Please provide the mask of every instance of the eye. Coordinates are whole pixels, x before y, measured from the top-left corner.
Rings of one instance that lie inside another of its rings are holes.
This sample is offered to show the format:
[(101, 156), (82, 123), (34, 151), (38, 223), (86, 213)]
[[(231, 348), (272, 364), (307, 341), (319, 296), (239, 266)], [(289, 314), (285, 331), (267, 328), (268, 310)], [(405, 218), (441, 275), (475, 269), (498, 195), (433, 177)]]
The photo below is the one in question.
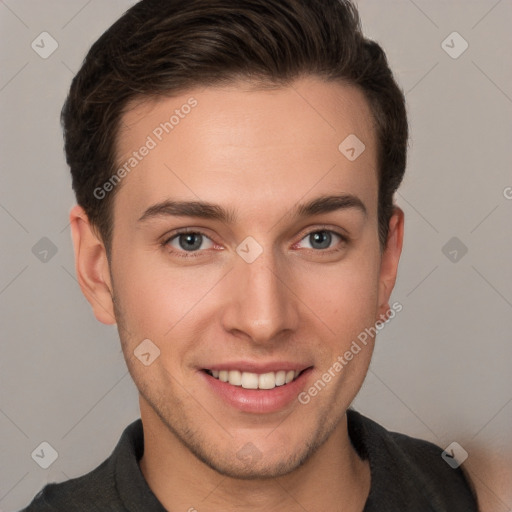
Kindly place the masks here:
[[(307, 243), (306, 248), (308, 249), (325, 250), (331, 248), (331, 244), (336, 241), (337, 238), (339, 242), (346, 242), (347, 238), (338, 233), (331, 230), (322, 229), (311, 232), (304, 237), (299, 244), (304, 241)], [(339, 250), (338, 248), (333, 250)]]
[(171, 252), (197, 252), (202, 249), (205, 250), (213, 247), (214, 243), (211, 239), (201, 232), (191, 231), (183, 231), (175, 234), (164, 242), (164, 245), (169, 246), (174, 250)]

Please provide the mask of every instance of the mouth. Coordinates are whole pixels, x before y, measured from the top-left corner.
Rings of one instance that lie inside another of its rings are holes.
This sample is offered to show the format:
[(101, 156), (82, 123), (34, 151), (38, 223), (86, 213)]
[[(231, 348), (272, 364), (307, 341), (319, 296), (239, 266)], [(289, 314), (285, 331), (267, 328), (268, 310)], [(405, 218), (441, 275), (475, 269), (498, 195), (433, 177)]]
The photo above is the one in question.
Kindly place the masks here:
[(244, 371), (237, 369), (225, 369), (221, 370), (209, 369), (203, 369), (204, 372), (215, 379), (230, 385), (250, 390), (271, 390), (277, 387), (283, 387), (288, 385), (300, 377), (310, 367), (299, 370), (282, 370), (259, 373)]
[(228, 407), (244, 413), (260, 414), (270, 414), (289, 409), (298, 401), (297, 397), (312, 378), (314, 366), (303, 363), (276, 360), (271, 362), (239, 361), (234, 361), (217, 364), (208, 368), (198, 369), (207, 390)]

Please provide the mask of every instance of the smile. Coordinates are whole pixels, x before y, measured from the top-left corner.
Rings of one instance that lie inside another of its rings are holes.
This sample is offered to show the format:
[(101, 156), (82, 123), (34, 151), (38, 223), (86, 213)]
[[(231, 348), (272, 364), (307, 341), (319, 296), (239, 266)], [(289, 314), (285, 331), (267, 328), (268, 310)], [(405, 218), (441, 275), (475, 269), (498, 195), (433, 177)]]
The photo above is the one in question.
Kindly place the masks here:
[(247, 389), (253, 389), (270, 390), (276, 387), (288, 384), (296, 379), (302, 372), (299, 370), (281, 370), (274, 372), (260, 373), (262, 374), (237, 370), (205, 370), (206, 373), (222, 382)]

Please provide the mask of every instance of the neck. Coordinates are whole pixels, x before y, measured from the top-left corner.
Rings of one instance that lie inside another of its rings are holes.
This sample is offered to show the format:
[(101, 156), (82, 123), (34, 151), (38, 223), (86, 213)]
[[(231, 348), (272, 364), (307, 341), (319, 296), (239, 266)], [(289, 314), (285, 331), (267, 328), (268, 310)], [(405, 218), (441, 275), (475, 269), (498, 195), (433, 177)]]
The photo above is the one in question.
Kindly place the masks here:
[(275, 512), (291, 512), (307, 510), (335, 510), (345, 512), (360, 512), (364, 507), (370, 488), (370, 470), (368, 461), (362, 461), (352, 446), (348, 435), (346, 414), (342, 419), (329, 438), (307, 461), (294, 471), (286, 475), (272, 479), (244, 480), (228, 477), (220, 474), (196, 458), (161, 421), (148, 405), (141, 405), (141, 413), (144, 429), (144, 453), (139, 462), (142, 473), (152, 491), (163, 506), (168, 510), (211, 512), (222, 510), (226, 512)]

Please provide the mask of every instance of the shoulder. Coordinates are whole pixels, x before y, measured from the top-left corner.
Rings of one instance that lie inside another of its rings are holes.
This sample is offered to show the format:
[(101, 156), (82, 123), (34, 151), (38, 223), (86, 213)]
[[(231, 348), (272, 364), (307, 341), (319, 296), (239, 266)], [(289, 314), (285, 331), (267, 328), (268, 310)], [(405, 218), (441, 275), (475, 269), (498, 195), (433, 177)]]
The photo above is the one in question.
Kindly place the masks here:
[(140, 417), (125, 428), (116, 446), (110, 455), (97, 467), (85, 475), (62, 482), (47, 484), (21, 512), (46, 512), (80, 510), (86, 510), (90, 512), (124, 512), (122, 494), (132, 497), (144, 483), (137, 461), (143, 450), (143, 431)]
[(119, 508), (105, 508), (106, 504), (114, 503), (118, 500), (114, 477), (109, 467), (109, 459), (106, 459), (103, 463), (85, 475), (59, 483), (49, 483), (36, 495), (32, 501), (22, 512), (49, 512), (74, 510), (101, 511), (109, 512), (124, 510)]
[(348, 414), (350, 436), (357, 451), (365, 458), (369, 458), (372, 475), (372, 483), (369, 501), (377, 503), (384, 499), (394, 504), (405, 503), (423, 505), (431, 508), (417, 508), (417, 510), (454, 511), (474, 512), (478, 511), (476, 497), (470, 481), (461, 466), (453, 469), (442, 457), (443, 449), (433, 443), (396, 432), (389, 431), (377, 423), (355, 411), (349, 409)]

